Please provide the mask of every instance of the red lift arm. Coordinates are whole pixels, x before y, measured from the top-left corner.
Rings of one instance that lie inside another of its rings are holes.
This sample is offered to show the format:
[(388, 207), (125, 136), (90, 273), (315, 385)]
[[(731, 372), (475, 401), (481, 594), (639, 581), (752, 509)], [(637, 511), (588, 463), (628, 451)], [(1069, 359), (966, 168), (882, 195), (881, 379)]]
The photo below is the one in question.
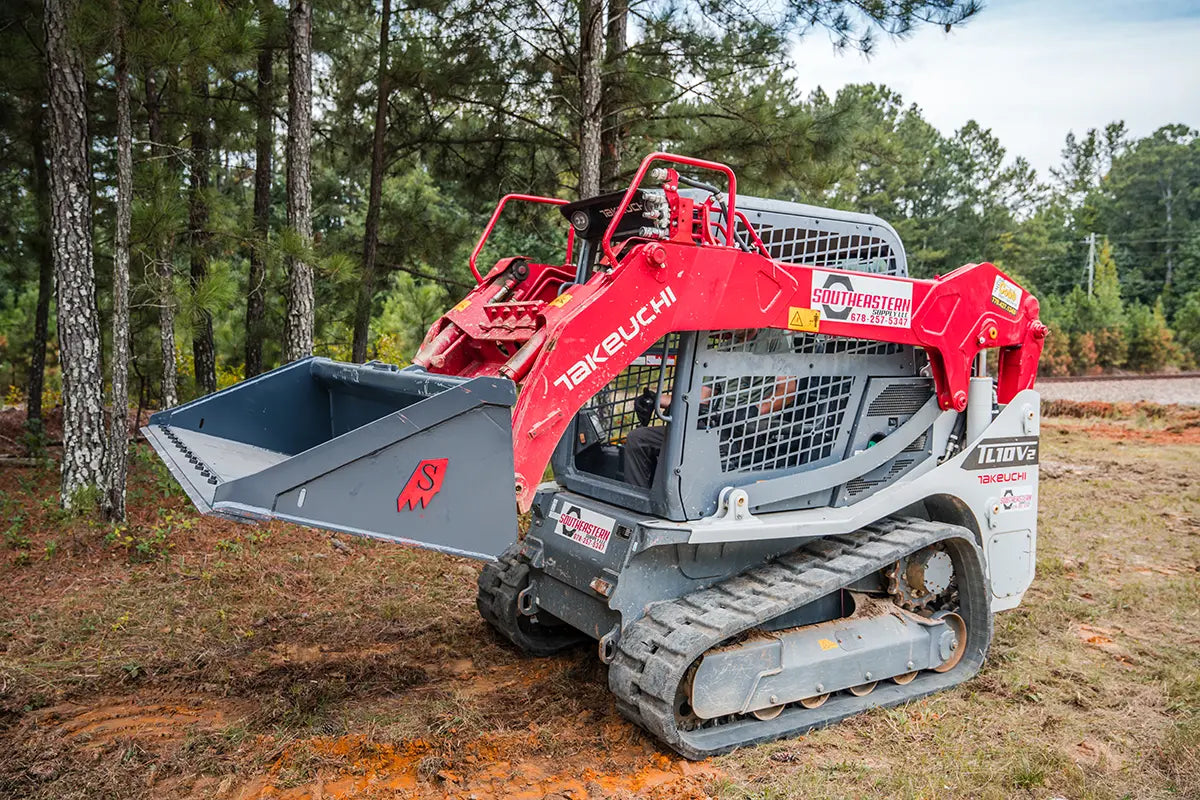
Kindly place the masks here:
[[(414, 361), (431, 371), (466, 376), (505, 376), (521, 385), (513, 421), (515, 485), (520, 510), (529, 510), (534, 489), (567, 425), (582, 405), (663, 335), (677, 331), (776, 328), (905, 344), (926, 349), (942, 409), (965, 410), (973, 360), (983, 349), (999, 348), (998, 399), (1002, 404), (1033, 384), (1046, 328), (1038, 319), (1038, 301), (990, 263), (970, 264), (932, 280), (909, 279), (782, 263), (732, 245), (738, 220), (756, 245), (759, 237), (736, 209), (736, 177), (726, 165), (659, 152), (642, 162), (600, 244), (606, 263), (583, 284), (561, 288), (574, 279), (574, 267), (527, 264), (520, 257), (501, 260), (464, 299), (432, 326)], [(678, 175), (670, 169), (665, 184), (672, 211), (668, 234), (660, 239), (636, 239), (615, 250), (611, 238), (652, 163), (665, 162), (724, 173), (729, 185), (722, 225), (710, 225), (711, 206), (701, 207), (697, 226), (692, 201), (673, 195)], [(556, 199), (519, 196), (524, 200), (561, 204)], [(483, 238), (490, 230), (508, 197), (502, 200)]]

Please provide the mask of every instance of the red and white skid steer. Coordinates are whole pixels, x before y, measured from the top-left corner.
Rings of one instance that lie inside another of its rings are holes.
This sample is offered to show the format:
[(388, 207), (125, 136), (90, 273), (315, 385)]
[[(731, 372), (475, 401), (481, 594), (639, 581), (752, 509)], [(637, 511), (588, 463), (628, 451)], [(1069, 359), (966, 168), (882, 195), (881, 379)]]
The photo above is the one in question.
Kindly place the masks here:
[[(541, 656), (594, 639), (620, 712), (687, 757), (698, 758), (826, 725), (868, 708), (898, 704), (958, 684), (978, 671), (991, 641), (993, 613), (1017, 606), (1032, 581), (1035, 561), (1040, 403), (1033, 386), (1044, 335), (1037, 300), (991, 263), (970, 264), (932, 280), (910, 279), (898, 234), (878, 217), (737, 195), (735, 173), (722, 164), (657, 152), (644, 159), (628, 190), (576, 201), (514, 195), (503, 198), (470, 260), (479, 285), (432, 326), (411, 365), (349, 364), (310, 357), (152, 417), (144, 433), (201, 511), (244, 520), (280, 519), (482, 559), (477, 607), (487, 621), (522, 650)], [(563, 265), (540, 264), (516, 255), (479, 274), (474, 262), (506, 202), (515, 200), (559, 205), (569, 227)], [(527, 534), (517, 536), (520, 512), (532, 513)], [(986, 355), (996, 350), (994, 379)]]

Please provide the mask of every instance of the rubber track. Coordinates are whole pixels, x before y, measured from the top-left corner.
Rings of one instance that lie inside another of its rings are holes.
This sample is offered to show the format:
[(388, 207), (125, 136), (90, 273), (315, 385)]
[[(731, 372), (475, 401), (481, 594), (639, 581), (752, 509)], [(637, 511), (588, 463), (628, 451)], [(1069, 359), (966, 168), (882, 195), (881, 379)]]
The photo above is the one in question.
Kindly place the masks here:
[(560, 623), (552, 627), (539, 626), (529, 620), (523, 626), (518, 623), (521, 618), (517, 608), (517, 596), (528, 585), (531, 568), (527, 560), (519, 554), (519, 545), (514, 545), (504, 552), (495, 563), (486, 563), (478, 576), (477, 608), (484, 620), (525, 653), (536, 656), (549, 656), (571, 647), (584, 640), (584, 635)]
[[(608, 679), (621, 713), (688, 758), (702, 758), (753, 743), (797, 735), (875, 706), (898, 704), (962, 682), (977, 672), (991, 638), (992, 621), (987, 602), (981, 555), (972, 533), (965, 528), (915, 519), (889, 518), (852, 534), (814, 540), (794, 552), (705, 589), (649, 607), (647, 614), (624, 630)], [(675, 711), (676, 695), (691, 665), (707, 650), (887, 566), (903, 556), (939, 541), (946, 542), (959, 576), (961, 600), (968, 626), (968, 649), (959, 665), (945, 673), (925, 672), (905, 687), (888, 682), (866, 697), (837, 694), (817, 710), (791, 706), (774, 720), (762, 721), (747, 717), (726, 718), (712, 726), (689, 731), (678, 729)]]

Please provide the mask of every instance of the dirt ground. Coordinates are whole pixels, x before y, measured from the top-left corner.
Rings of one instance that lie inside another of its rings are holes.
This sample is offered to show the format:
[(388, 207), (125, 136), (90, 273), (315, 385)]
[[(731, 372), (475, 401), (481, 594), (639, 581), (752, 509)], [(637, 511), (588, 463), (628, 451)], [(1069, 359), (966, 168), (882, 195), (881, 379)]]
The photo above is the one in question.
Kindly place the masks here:
[(995, 643), (981, 675), (952, 691), (901, 708), (874, 712), (799, 739), (765, 745), (693, 765), (661, 749), (616, 715), (592, 647), (548, 659), (525, 659), (495, 639), (474, 611), (476, 564), (394, 545), (326, 536), (279, 523), (257, 528), (197, 517), (143, 445), (135, 451), (130, 523), (119, 530), (62, 513), (54, 503), (58, 477), (50, 467), (0, 469), (0, 798), (292, 798), (784, 798), (789, 797), (1200, 798), (1200, 419), (1185, 411), (1070, 407), (1044, 425), (1038, 579), (1020, 609), (997, 617)]

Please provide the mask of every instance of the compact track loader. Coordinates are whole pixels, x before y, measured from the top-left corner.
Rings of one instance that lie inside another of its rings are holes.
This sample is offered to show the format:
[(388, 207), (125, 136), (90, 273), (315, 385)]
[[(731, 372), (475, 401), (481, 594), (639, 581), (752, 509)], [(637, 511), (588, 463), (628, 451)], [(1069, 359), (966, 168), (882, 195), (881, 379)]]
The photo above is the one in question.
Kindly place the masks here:
[[(593, 639), (621, 713), (690, 759), (804, 732), (870, 708), (898, 704), (958, 684), (978, 671), (991, 641), (994, 613), (1017, 606), (1034, 577), (1040, 400), (1032, 388), (1045, 332), (1035, 299), (991, 263), (970, 264), (932, 280), (910, 279), (901, 240), (888, 224), (872, 216), (737, 195), (735, 174), (721, 164), (657, 152), (644, 160), (627, 191), (572, 202), (513, 194), (501, 200), (470, 261), (479, 285), (432, 326), (410, 367), (305, 359), (152, 417), (144, 433), (201, 511), (243, 520), (279, 519), (482, 559), (477, 608), (495, 629), (531, 655), (544, 655)], [(562, 266), (504, 257), (482, 276), (474, 264), (506, 201), (560, 205), (569, 232)], [(529, 512), (529, 530), (518, 536), (518, 513)]]

